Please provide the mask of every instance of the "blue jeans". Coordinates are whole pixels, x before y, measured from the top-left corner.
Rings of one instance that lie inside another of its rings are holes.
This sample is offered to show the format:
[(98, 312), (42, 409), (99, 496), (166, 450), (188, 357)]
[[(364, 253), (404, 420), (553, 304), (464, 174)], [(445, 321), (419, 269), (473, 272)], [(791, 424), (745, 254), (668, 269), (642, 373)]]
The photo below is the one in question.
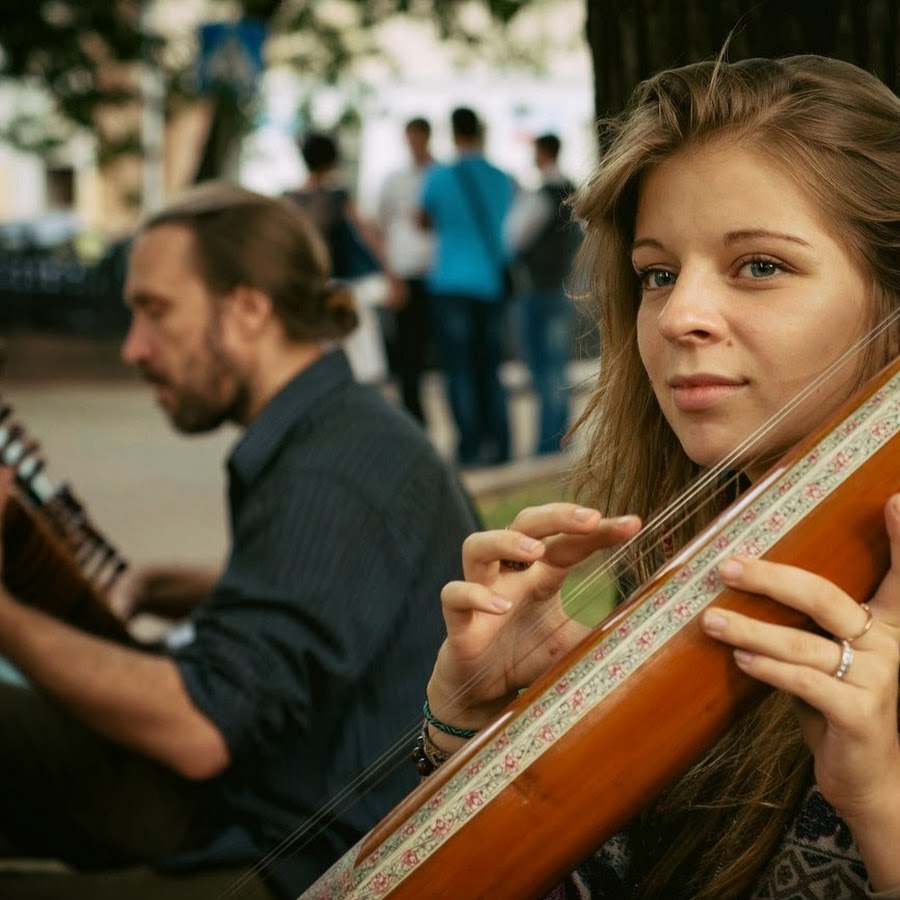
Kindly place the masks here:
[(406, 304), (396, 312), (396, 338), (394, 366), (399, 383), (404, 406), (419, 422), (424, 424), (425, 416), (421, 396), (421, 380), (426, 367), (426, 357), (430, 339), (428, 299), (424, 280), (420, 278), (406, 280), (408, 295)]
[(463, 465), (501, 463), (510, 459), (510, 443), (506, 392), (499, 378), (505, 317), (505, 303), (457, 295), (433, 295), (430, 299), (432, 319), (446, 375), (448, 398), (458, 433), (458, 462)]
[(559, 452), (561, 439), (569, 425), (569, 386), (567, 382), (566, 370), (570, 352), (573, 311), (571, 301), (560, 289), (532, 290), (521, 298), (520, 313), (520, 331), (525, 359), (530, 370), (533, 387), (539, 399), (539, 419), (536, 452), (540, 454)]

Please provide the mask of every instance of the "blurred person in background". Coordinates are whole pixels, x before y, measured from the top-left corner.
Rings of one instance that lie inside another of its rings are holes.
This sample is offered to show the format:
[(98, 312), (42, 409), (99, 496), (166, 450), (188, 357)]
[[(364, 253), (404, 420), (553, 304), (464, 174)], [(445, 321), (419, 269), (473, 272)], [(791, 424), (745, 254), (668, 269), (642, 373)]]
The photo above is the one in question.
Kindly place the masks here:
[(424, 426), (425, 416), (421, 393), (422, 376), (426, 368), (431, 335), (425, 278), (431, 269), (434, 253), (434, 237), (430, 230), (421, 225), (418, 215), (424, 175), (434, 162), (430, 149), (431, 125), (425, 118), (413, 118), (406, 123), (404, 135), (411, 158), (408, 165), (388, 175), (381, 188), (378, 204), (378, 220), (385, 243), (385, 254), (392, 271), (406, 282), (407, 302), (394, 312), (394, 333), (389, 355), (398, 378), (403, 405)]
[(500, 379), (508, 287), (505, 283), (506, 257), (502, 229), (514, 195), (514, 179), (485, 159), (483, 152), (483, 125), (473, 110), (463, 106), (452, 111), (451, 124), (458, 159), (450, 164), (433, 166), (426, 175), (421, 200), (420, 221), (433, 229), (436, 239), (436, 261), (427, 281), (432, 312), (446, 377), (450, 406), (458, 433), (457, 462), (463, 466), (499, 464), (510, 460), (510, 441), (506, 390)]
[(381, 384), (388, 378), (388, 367), (381, 325), (376, 308), (399, 309), (406, 302), (406, 288), (403, 280), (394, 274), (382, 253), (378, 232), (361, 215), (341, 172), (341, 154), (337, 141), (328, 133), (313, 131), (305, 136), (299, 147), (308, 172), (307, 180), (299, 189), (287, 192), (286, 196), (299, 205), (313, 221), (325, 240), (331, 257), (334, 277), (349, 283), (356, 302), (359, 326), (343, 343), (357, 380)]
[(558, 160), (561, 144), (557, 134), (545, 133), (534, 140), (534, 160), (542, 181), (538, 190), (519, 194), (505, 225), (506, 241), (524, 273), (526, 284), (517, 300), (518, 332), (540, 407), (536, 448), (536, 454), (558, 453), (569, 422), (569, 388), (566, 371), (572, 347), (573, 306), (567, 290), (567, 282), (582, 238), (582, 229), (572, 219), (566, 200), (575, 190), (575, 184), (560, 171)]

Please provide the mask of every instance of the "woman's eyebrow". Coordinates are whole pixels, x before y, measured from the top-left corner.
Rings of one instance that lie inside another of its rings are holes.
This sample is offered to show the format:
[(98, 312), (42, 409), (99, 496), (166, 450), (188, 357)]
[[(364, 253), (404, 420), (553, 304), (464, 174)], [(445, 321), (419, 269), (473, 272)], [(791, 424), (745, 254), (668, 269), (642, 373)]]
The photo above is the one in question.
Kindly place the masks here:
[(652, 247), (656, 249), (663, 249), (662, 245), (658, 240), (651, 238), (642, 238), (640, 239), (636, 239), (632, 244), (630, 248), (632, 252), (637, 249), (646, 246)]
[[(745, 229), (727, 232), (722, 243), (727, 246), (747, 239), (766, 238), (772, 238), (790, 242), (812, 249), (812, 245), (805, 240), (793, 234), (759, 228), (761, 229)], [(632, 252), (643, 247), (651, 247), (657, 249), (663, 249), (662, 243), (654, 238), (649, 237), (637, 239), (633, 242), (630, 248)]]
[(811, 245), (808, 242), (797, 236), (789, 233), (774, 231), (766, 229), (747, 229), (736, 231), (728, 232), (725, 236), (723, 243), (727, 246), (746, 239), (751, 239), (764, 237), (769, 238), (773, 238), (794, 243), (811, 249)]

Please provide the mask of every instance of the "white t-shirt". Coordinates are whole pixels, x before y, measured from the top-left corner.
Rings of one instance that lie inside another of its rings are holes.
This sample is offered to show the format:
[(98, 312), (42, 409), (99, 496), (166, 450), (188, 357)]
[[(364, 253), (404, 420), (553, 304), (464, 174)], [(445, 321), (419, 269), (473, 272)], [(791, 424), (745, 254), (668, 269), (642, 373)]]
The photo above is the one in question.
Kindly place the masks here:
[(385, 234), (387, 258), (393, 272), (401, 278), (421, 277), (431, 269), (434, 255), (434, 238), (430, 230), (421, 228), (416, 221), (416, 216), (421, 207), (421, 190), (423, 177), (427, 168), (411, 166), (388, 175), (382, 187), (377, 212), (379, 222)]

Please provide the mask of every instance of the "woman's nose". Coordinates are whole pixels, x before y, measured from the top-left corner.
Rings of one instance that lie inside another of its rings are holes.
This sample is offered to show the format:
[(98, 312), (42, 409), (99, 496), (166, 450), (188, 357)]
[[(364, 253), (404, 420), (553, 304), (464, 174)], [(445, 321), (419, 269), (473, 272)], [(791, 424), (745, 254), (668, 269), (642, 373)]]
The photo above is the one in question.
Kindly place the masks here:
[(669, 341), (698, 340), (707, 340), (720, 334), (724, 326), (722, 307), (724, 300), (724, 288), (711, 273), (682, 270), (667, 297), (657, 319), (657, 325), (661, 334)]

